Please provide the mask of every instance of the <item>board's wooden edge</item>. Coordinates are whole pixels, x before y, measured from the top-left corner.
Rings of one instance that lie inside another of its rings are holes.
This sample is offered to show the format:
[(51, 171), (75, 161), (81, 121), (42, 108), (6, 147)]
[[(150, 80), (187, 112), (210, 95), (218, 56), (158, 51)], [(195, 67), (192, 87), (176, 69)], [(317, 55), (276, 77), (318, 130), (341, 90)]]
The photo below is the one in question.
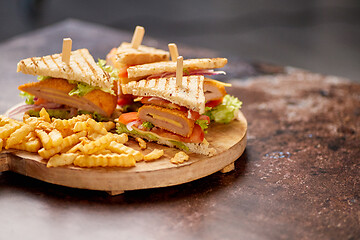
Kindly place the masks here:
[(0, 153), (0, 172), (10, 171), (8, 170), (10, 170), (9, 163), (9, 158), (12, 156), (8, 153)]
[[(35, 178), (49, 183), (76, 188), (110, 192), (111, 195), (115, 195), (123, 192), (123, 191), (144, 189), (164, 187), (177, 185), (196, 180), (205, 177), (223, 169), (237, 160), (241, 156), (245, 149), (246, 145), (246, 133), (242, 140), (236, 144), (227, 151), (222, 154), (200, 160), (187, 165), (179, 165), (178, 167), (170, 169), (163, 169), (147, 172), (133, 172), (121, 171), (121, 174), (117, 171), (105, 171), (90, 169), (82, 169), (76, 168), (70, 169), (66, 167), (47, 168), (46, 164), (32, 160), (30, 165), (29, 160), (14, 156), (9, 164), (11, 171), (27, 176)], [(163, 177), (161, 180), (158, 177), (160, 171)], [(137, 181), (129, 182), (128, 179), (136, 179)], [(98, 179), (94, 184), (93, 179)], [(194, 175), (194, 170), (197, 173)]]

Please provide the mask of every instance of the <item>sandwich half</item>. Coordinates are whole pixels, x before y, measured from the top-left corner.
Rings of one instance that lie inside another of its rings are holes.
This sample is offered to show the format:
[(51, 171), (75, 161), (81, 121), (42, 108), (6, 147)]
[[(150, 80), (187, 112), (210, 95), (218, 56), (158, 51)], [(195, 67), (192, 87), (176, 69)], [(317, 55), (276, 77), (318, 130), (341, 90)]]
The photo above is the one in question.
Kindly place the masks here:
[(163, 78), (159, 78), (147, 80), (134, 81), (120, 85), (124, 94), (130, 94), (136, 97), (143, 105), (139, 108), (137, 112), (130, 112), (121, 114), (117, 125), (117, 133), (127, 133), (135, 137), (139, 137), (165, 145), (172, 147), (176, 147), (182, 150), (210, 156), (215, 154), (216, 150), (210, 147), (204, 136), (204, 132), (210, 120), (208, 116), (204, 115), (205, 111), (205, 99), (203, 87), (204, 81), (204, 76), (188, 76), (182, 78), (182, 87), (176, 87), (176, 77)]
[[(216, 153), (215, 149), (211, 148), (205, 138), (205, 134), (211, 122), (224, 123), (228, 123), (234, 120), (237, 116), (242, 103), (235, 97), (231, 96), (226, 93), (225, 87), (231, 85), (208, 78), (203, 75), (210, 75), (225, 74), (221, 71), (214, 71), (213, 68), (218, 68), (222, 67), (227, 63), (227, 59), (223, 58), (215, 58), (211, 59), (189, 59), (183, 61), (184, 73), (181, 87), (176, 87), (176, 62), (168, 61), (132, 66), (127, 69), (129, 79), (135, 80), (121, 85), (121, 90), (123, 94), (133, 96), (136, 103), (141, 103), (141, 107), (135, 112), (124, 113), (120, 115), (116, 130), (120, 133), (125, 132), (133, 136), (140, 137), (166, 145), (187, 151), (210, 156)], [(142, 78), (142, 80), (136, 81), (137, 78)]]
[(17, 71), (27, 74), (38, 75), (38, 81), (19, 86), (19, 90), (23, 91), (28, 97), (28, 103), (33, 103), (25, 109), (31, 109), (30, 113), (35, 115), (40, 108), (45, 107), (49, 113), (54, 115), (54, 117), (64, 118), (68, 118), (82, 112), (91, 113), (107, 118), (111, 117), (116, 107), (117, 97), (116, 93), (117, 91), (116, 77), (112, 76), (111, 69), (107, 68), (108, 72), (103, 69), (105, 63), (97, 64), (87, 49), (81, 49), (71, 52), (69, 64), (62, 62), (61, 58), (61, 54), (47, 55), (49, 56), (28, 58), (20, 61), (17, 66)]
[[(203, 90), (205, 98), (206, 114), (214, 121), (223, 123), (227, 123), (233, 120), (236, 115), (233, 108), (239, 108), (241, 104), (238, 99), (228, 95), (227, 94), (225, 87), (229, 87), (232, 85), (209, 78), (208, 76), (213, 76), (226, 73), (223, 71), (216, 71), (213, 69), (224, 67), (227, 63), (227, 58), (203, 58), (199, 59), (187, 59), (183, 61), (183, 76), (204, 76)], [(143, 79), (148, 80), (171, 77), (176, 77), (176, 62), (170, 61), (161, 61), (163, 62), (149, 63), (140, 65), (132, 66), (127, 69), (129, 80)], [(220, 112), (219, 109), (225, 110)]]
[(124, 42), (117, 48), (113, 48), (107, 55), (106, 60), (108, 64), (116, 68), (119, 72), (119, 82), (123, 84), (133, 80), (138, 80), (142, 78), (138, 78), (134, 79), (129, 79), (127, 70), (130, 66), (134, 66), (142, 64), (158, 62), (163, 61), (169, 61), (169, 52), (163, 50), (150, 47), (144, 45), (140, 45), (137, 49), (132, 48), (131, 43)]

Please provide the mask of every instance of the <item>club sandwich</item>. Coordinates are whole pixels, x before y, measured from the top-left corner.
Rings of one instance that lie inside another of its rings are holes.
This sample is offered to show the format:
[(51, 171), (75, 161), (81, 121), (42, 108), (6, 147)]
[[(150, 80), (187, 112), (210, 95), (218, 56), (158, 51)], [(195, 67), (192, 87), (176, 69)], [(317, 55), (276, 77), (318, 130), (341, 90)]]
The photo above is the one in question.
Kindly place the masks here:
[(105, 117), (110, 117), (113, 113), (115, 109), (117, 100), (117, 85), (113, 83), (116, 81), (116, 76), (112, 78), (111, 69), (107, 68), (108, 72), (103, 69), (105, 63), (97, 64), (87, 49), (81, 49), (70, 52), (70, 58), (69, 63), (62, 62), (62, 54), (55, 54), (42, 57), (34, 57), (21, 60), (17, 66), (17, 72), (21, 72), (25, 74), (38, 75), (38, 81), (19, 86), (19, 90), (23, 91), (28, 98), (27, 101), (31, 104), (24, 108), (35, 114), (42, 107), (47, 108), (49, 113), (54, 115), (54, 117), (66, 118), (71, 117), (81, 112), (90, 112)]

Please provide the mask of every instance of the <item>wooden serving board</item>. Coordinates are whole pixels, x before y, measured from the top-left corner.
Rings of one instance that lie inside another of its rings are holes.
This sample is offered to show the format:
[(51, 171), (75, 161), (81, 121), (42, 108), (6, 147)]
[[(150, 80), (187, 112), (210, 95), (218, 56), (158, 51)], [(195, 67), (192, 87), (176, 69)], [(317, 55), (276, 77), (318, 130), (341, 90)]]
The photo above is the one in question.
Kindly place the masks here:
[[(129, 168), (82, 168), (71, 166), (52, 168), (46, 167), (46, 161), (36, 154), (14, 150), (0, 153), (0, 171), (10, 171), (38, 179), (42, 181), (69, 187), (85, 189), (106, 191), (112, 194), (118, 194), (128, 190), (144, 189), (171, 186), (189, 182), (206, 176), (218, 171), (227, 172), (234, 169), (234, 162), (241, 156), (245, 149), (246, 145), (247, 122), (243, 114), (240, 111), (238, 119), (228, 124), (213, 124), (209, 129), (206, 138), (212, 147), (217, 150), (217, 154), (211, 157), (197, 154), (189, 154), (190, 158), (187, 162), (177, 165), (171, 163), (170, 160), (179, 150), (152, 143), (148, 143), (147, 149), (141, 152), (146, 154), (156, 148), (160, 149), (164, 149), (164, 156), (158, 160), (150, 162), (137, 162), (135, 167)], [(138, 144), (134, 140), (130, 140), (125, 144), (139, 150)]]

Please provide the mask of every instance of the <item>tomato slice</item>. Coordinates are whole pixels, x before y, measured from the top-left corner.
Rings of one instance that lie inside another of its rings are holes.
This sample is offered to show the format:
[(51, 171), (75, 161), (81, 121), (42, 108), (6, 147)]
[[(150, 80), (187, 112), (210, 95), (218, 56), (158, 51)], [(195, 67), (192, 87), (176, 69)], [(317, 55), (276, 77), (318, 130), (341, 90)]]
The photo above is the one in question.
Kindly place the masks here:
[(208, 124), (210, 124), (210, 117), (206, 115), (202, 115), (197, 119), (202, 120), (207, 120)]
[(197, 112), (190, 110), (189, 110), (191, 114), (191, 115), (190, 119), (195, 120), (195, 121), (200, 118), (201, 115)]
[(221, 98), (222, 99), (208, 101), (205, 105), (207, 106), (205, 107), (215, 107), (222, 103), (223, 99)]
[(205, 135), (203, 130), (202, 129), (198, 124), (194, 124), (194, 128), (192, 133), (190, 137), (186, 139), (184, 139), (184, 142), (197, 143), (201, 143), (204, 139), (204, 135)]
[(128, 124), (128, 123), (133, 121), (140, 120), (138, 117), (138, 113), (136, 112), (131, 112), (127, 113), (124, 113), (119, 116), (119, 122), (124, 124)]
[(133, 103), (133, 99), (132, 95), (120, 95), (122, 96), (118, 96), (117, 104), (120, 106), (122, 106), (129, 105)]
[(122, 70), (124, 71), (120, 71), (118, 76), (120, 77), (118, 78), (128, 78), (128, 76), (127, 69)]

